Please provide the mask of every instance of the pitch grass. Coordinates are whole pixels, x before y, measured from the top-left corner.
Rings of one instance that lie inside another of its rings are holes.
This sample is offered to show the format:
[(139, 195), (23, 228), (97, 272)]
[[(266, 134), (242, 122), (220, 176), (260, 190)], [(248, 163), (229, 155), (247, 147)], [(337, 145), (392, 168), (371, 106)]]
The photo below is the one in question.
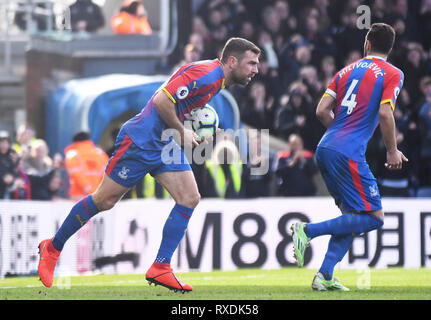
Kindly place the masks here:
[(186, 294), (176, 293), (160, 286), (149, 285), (142, 274), (124, 275), (103, 275), (81, 276), (66, 278), (62, 277), (55, 279), (53, 287), (45, 288), (37, 277), (0, 279), (0, 299), (5, 300), (151, 300), (301, 300), (431, 300), (431, 269), (403, 269), (399, 268), (379, 269), (370, 269), (368, 274), (354, 270), (336, 270), (335, 274), (345, 286), (349, 287), (351, 291), (347, 292), (316, 292), (311, 289), (311, 282), (316, 270), (291, 268), (283, 268), (276, 270), (245, 269), (236, 271), (198, 272), (183, 273), (178, 275), (182, 280), (194, 286), (194, 291)]

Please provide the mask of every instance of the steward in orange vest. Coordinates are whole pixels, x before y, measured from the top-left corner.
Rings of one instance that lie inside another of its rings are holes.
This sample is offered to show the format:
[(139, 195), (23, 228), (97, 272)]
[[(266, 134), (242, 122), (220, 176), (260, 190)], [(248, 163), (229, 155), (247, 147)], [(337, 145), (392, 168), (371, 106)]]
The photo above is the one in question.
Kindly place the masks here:
[(106, 153), (92, 142), (88, 133), (84, 132), (80, 132), (73, 137), (73, 143), (65, 148), (65, 164), (69, 179), (70, 184), (69, 195), (72, 200), (78, 200), (95, 191), (104, 176), (104, 170), (109, 159)]
[(147, 35), (152, 34), (152, 29), (148, 21), (143, 3), (138, 0), (128, 0), (124, 1), (119, 13), (115, 15), (111, 18), (111, 26), (116, 34), (143, 34)]

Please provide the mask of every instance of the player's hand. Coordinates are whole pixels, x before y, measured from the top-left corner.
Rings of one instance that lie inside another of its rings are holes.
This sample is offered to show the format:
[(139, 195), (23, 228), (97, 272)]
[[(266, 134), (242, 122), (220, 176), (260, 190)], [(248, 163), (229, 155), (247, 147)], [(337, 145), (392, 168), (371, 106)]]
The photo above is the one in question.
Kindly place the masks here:
[[(200, 141), (198, 140), (201, 145), (203, 142), (204, 144), (208, 144), (213, 142), (215, 137), (214, 138), (214, 134), (213, 136), (206, 137), (202, 137), (201, 136)], [(220, 128), (217, 128), (216, 130), (216, 134), (222, 131)]]
[(194, 131), (190, 129), (184, 128), (184, 129), (182, 132), (181, 138), (181, 142), (184, 147), (187, 146), (189, 146), (194, 147), (199, 145), (200, 138), (199, 137)]
[(213, 137), (211, 136), (209, 137), (201, 137), (199, 141), (199, 144), (209, 144), (209, 141), (210, 143), (213, 139)]
[(408, 160), (401, 151), (397, 150), (393, 152), (387, 152), (387, 161), (384, 166), (390, 170), (398, 170), (402, 168), (402, 163), (404, 162), (408, 162)]

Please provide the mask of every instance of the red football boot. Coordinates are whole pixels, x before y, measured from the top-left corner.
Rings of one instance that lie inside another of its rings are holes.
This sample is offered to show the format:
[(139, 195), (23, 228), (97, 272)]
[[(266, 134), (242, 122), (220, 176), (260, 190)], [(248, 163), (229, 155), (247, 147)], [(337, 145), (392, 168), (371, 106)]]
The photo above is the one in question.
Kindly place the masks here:
[(150, 285), (153, 283), (156, 285), (160, 285), (165, 287), (176, 292), (180, 291), (183, 293), (192, 291), (194, 289), (191, 285), (184, 283), (176, 277), (169, 263), (164, 263), (154, 262), (147, 272), (146, 275), (146, 279)]
[(39, 248), (40, 260), (38, 266), (38, 272), (41, 282), (47, 287), (51, 287), (53, 282), (55, 266), (60, 255), (60, 251), (55, 249), (52, 243), (52, 239), (46, 239), (41, 242), (38, 247)]

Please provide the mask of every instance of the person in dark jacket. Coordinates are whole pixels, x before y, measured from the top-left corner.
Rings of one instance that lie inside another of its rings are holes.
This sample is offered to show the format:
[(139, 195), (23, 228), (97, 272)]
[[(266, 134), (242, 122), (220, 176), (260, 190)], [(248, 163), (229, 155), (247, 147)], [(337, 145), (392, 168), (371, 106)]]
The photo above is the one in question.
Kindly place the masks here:
[(20, 164), (21, 160), (16, 152), (11, 147), (11, 142), (9, 134), (5, 131), (1, 131), (0, 134), (0, 199), (24, 199), (28, 200), (31, 199), (31, 189), (30, 182), (27, 175), (23, 171)]
[(278, 160), (276, 164), (275, 173), (279, 181), (277, 193), (278, 196), (314, 196), (317, 190), (313, 178), (317, 171), (318, 170), (314, 160), (313, 153), (303, 148), (302, 138), (296, 134), (292, 134), (289, 138), (289, 151), (282, 151), (278, 153)]
[(97, 30), (105, 25), (105, 19), (102, 12), (101, 8), (90, 0), (76, 0), (76, 2), (69, 6), (70, 12), (71, 27), (73, 32), (83, 31), (90, 32), (96, 32)]

